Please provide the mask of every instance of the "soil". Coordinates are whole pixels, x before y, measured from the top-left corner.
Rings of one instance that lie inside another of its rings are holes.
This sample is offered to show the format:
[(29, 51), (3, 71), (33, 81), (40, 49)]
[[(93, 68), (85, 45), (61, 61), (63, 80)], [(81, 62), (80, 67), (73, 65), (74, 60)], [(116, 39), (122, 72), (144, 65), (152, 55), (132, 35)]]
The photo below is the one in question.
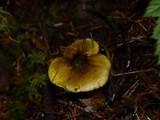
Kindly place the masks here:
[(22, 41), (20, 46), (22, 51), (15, 51), (14, 57), (11, 57), (16, 59), (12, 64), (18, 64), (22, 68), (26, 60), (25, 56), (32, 52), (40, 51), (45, 54), (45, 65), (36, 67), (35, 71), (41, 71), (47, 74), (47, 70), (50, 62), (54, 57), (61, 56), (61, 48), (71, 44), (74, 41), (79, 38), (92, 38), (98, 42), (100, 46), (100, 52), (103, 54), (108, 55), (112, 63), (112, 68), (109, 80), (106, 85), (99, 89), (88, 92), (78, 93), (70, 93), (61, 88), (54, 85), (48, 80), (45, 86), (40, 89), (42, 97), (39, 99), (33, 99), (24, 103), (26, 113), (25, 114), (25, 120), (160, 120), (160, 76), (159, 67), (157, 64), (157, 58), (154, 54), (156, 43), (151, 37), (155, 23), (154, 18), (144, 18), (143, 15), (148, 4), (148, 1), (144, 0), (136, 0), (132, 2), (128, 0), (76, 0), (52, 0), (33, 0), (32, 2), (28, 1), (14, 0), (5, 0), (7, 1), (0, 2), (6, 11), (7, 10), (17, 22), (20, 27), (17, 31), (11, 32), (9, 36), (0, 31), (0, 41), (3, 45), (11, 47), (6, 54), (5, 47), (0, 51), (0, 65), (2, 66), (0, 69), (0, 120), (12, 120), (9, 114), (10, 106), (12, 102), (13, 91), (16, 87), (15, 81), (21, 72), (16, 69), (10, 69), (6, 59), (10, 59), (11, 56), (9, 51), (14, 50), (10, 37), (16, 39), (15, 37), (20, 34), (30, 34), (31, 38)]

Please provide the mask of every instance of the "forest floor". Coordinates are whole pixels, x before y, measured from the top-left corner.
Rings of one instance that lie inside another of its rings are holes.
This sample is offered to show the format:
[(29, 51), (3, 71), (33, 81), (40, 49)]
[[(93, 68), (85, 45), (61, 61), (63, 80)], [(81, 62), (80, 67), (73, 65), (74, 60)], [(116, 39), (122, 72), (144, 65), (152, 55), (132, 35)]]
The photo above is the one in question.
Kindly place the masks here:
[[(143, 15), (148, 4), (147, 0), (134, 0), (134, 2), (130, 2), (129, 0), (121, 0), (120, 4), (117, 0), (73, 0), (54, 0), (33, 0), (32, 2), (20, 0), (7, 0), (0, 3), (6, 12), (7, 11), (12, 15), (5, 15), (10, 25), (6, 31), (1, 31), (0, 34), (0, 90), (0, 120), (160, 120), (160, 76), (159, 67), (157, 64), (157, 58), (154, 54), (156, 44), (155, 40), (151, 39), (152, 32), (155, 25), (155, 20), (152, 18), (144, 18)], [(52, 84), (47, 76), (48, 67), (51, 60), (56, 57), (61, 55), (60, 47), (69, 45), (78, 38), (88, 38), (86, 37), (92, 38), (98, 42), (100, 46), (100, 52), (104, 54), (109, 53), (112, 64), (112, 68), (109, 80), (106, 85), (99, 89), (90, 92), (76, 93), (71, 93), (67, 92), (63, 89)], [(42, 82), (34, 83), (37, 79)]]

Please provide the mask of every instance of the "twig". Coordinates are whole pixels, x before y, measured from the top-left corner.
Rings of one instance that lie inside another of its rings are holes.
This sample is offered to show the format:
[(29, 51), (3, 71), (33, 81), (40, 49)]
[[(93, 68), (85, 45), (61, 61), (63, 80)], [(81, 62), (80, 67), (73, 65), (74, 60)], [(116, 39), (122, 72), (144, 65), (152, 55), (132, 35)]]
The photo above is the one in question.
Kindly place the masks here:
[(150, 118), (146, 115), (147, 120), (151, 120), (151, 118)]
[(64, 119), (65, 120), (69, 120), (73, 119), (77, 120), (75, 118), (81, 115), (81, 113), (77, 114), (72, 116), (72, 117)]
[(126, 72), (122, 73), (114, 74), (113, 72), (113, 76), (116, 77), (128, 75), (136, 74), (148, 72), (153, 71), (156, 69), (154, 68), (149, 68), (147, 69), (139, 70)]
[(127, 91), (123, 96), (124, 98), (128, 93), (128, 97), (129, 96), (134, 92), (138, 85), (139, 80), (137, 80)]
[(142, 25), (139, 21), (138, 23), (142, 28), (144, 31), (148, 31), (147, 30), (146, 26), (145, 28), (144, 25)]
[(44, 41), (47, 49), (47, 50), (51, 49), (49, 47), (48, 41), (45, 34), (46, 33), (44, 29), (40, 23), (40, 28), (43, 38)]

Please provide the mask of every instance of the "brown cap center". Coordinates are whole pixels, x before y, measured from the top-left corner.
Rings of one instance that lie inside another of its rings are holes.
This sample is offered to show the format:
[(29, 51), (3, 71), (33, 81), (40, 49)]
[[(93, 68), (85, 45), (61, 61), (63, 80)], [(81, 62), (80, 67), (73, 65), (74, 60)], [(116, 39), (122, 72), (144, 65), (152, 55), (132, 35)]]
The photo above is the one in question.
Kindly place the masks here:
[(71, 64), (73, 68), (74, 69), (79, 72), (82, 73), (83, 73), (86, 68), (85, 67), (86, 63), (87, 65), (88, 60), (87, 57), (88, 59), (87, 55), (84, 55), (80, 53), (76, 53), (72, 59), (71, 62)]

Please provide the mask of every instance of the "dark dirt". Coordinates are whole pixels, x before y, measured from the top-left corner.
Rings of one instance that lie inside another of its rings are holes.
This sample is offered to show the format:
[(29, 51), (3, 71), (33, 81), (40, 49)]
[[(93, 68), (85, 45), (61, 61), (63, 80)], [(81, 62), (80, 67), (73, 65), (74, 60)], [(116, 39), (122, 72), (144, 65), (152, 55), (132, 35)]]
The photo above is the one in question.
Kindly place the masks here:
[[(22, 42), (22, 50), (24, 54), (28, 54), (34, 51), (41, 51), (45, 54), (46, 60), (46, 65), (38, 67), (38, 70), (43, 70), (47, 75), (47, 68), (51, 59), (61, 55), (59, 47), (68, 45), (78, 38), (92, 37), (94, 39), (100, 44), (101, 48), (100, 52), (106, 54), (106, 50), (109, 53), (112, 64), (112, 68), (110, 78), (107, 84), (100, 89), (84, 93), (69, 93), (49, 82), (41, 89), (43, 99), (39, 100), (28, 101), (26, 104), (26, 111), (25, 120), (160, 120), (160, 78), (159, 67), (157, 64), (157, 59), (154, 55), (155, 45), (155, 40), (150, 38), (153, 29), (155, 25), (154, 19), (148, 18), (143, 18), (144, 11), (148, 3), (146, 0), (136, 0), (132, 2), (125, 0), (120, 1), (116, 0), (81, 0), (77, 1), (69, 0), (65, 1), (65, 0), (54, 1), (50, 0), (35, 0), (31, 2), (27, 1), (13, 0), (14, 1), (8, 0), (1, 3), (6, 10), (9, 11), (22, 27), (16, 32), (10, 33), (12, 37), (24, 33), (29, 33), (32, 35), (32, 39), (28, 39)], [(9, 53), (5, 55), (5, 51), (0, 51), (0, 64), (3, 64), (0, 70), (1, 86), (5, 85), (5, 89), (0, 88), (1, 95), (0, 96), (0, 120), (7, 120), (12, 119), (8, 117), (9, 104), (12, 102), (11, 95), (8, 90), (12, 90), (15, 87), (12, 82), (8, 83), (9, 79), (16, 79), (16, 71), (10, 71), (6, 66), (5, 59), (9, 58)], [(46, 19), (53, 20), (53, 25), (46, 24)], [(55, 10), (59, 11), (53, 16)], [(7, 39), (5, 35), (1, 39)], [(21, 56), (21, 53), (17, 55), (17, 57)], [(13, 75), (12, 77), (8, 77), (8, 75)], [(1, 37), (4, 33), (0, 33)], [(0, 42), (3, 43), (5, 42), (2, 40)], [(13, 43), (4, 44), (9, 45)]]

